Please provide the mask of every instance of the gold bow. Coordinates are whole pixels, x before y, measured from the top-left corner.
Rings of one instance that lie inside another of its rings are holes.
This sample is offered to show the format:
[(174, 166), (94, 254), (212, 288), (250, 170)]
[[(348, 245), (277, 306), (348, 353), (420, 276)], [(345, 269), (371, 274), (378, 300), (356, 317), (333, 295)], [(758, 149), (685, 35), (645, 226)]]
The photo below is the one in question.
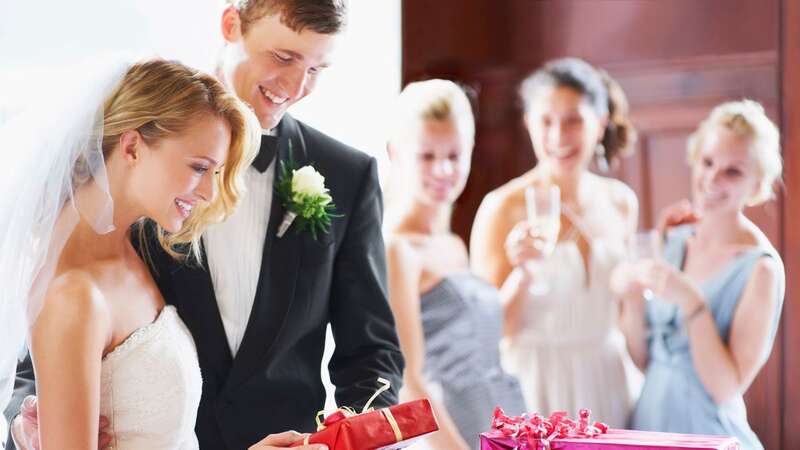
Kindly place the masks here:
[[(352, 407), (340, 407), (333, 411), (328, 413), (324, 410), (319, 411), (316, 416), (315, 420), (317, 424), (317, 432), (326, 428), (323, 418), (335, 413), (341, 411), (346, 418), (372, 411), (371, 405), (378, 396), (389, 389), (391, 385), (390, 381), (380, 377), (377, 380), (381, 385), (368, 400), (359, 414)], [(402, 434), (394, 417), (388, 408), (383, 408), (380, 411), (390, 425), (398, 442), (403, 440)], [(309, 436), (304, 439), (304, 444), (308, 446)]]

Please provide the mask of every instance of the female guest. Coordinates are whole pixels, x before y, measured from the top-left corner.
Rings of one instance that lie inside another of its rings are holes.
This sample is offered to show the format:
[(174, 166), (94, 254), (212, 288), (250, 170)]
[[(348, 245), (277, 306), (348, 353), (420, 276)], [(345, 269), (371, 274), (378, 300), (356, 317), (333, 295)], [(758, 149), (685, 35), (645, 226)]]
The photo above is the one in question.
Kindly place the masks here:
[(460, 88), (450, 81), (429, 80), (410, 84), (400, 95), (394, 132), (390, 140), (389, 149), (396, 189), (392, 190), (387, 215), (387, 237), (390, 298), (406, 363), (402, 396), (408, 398), (431, 397), (441, 428), (429, 441), (437, 449), (458, 450), (478, 448), (480, 433), (488, 427), (495, 406), (499, 405), (514, 413), (523, 413), (524, 407), (518, 382), (501, 370), (499, 356), (502, 314), (497, 289), (470, 273), (466, 244), (450, 230), (451, 211), (467, 180), (474, 137), (474, 122), (468, 99)]
[[(570, 58), (550, 62), (523, 82), (521, 92), (525, 106), (525, 119), (538, 163), (535, 168), (490, 193), (479, 208), (472, 232), (471, 245), (473, 266), (478, 274), (500, 287), (505, 307), (505, 333), (510, 338), (504, 356), (510, 370), (520, 379), (528, 406), (542, 413), (558, 410), (576, 411), (584, 407), (591, 408), (597, 417), (616, 427), (626, 426), (630, 404), (629, 388), (624, 365), (624, 342), (616, 326), (620, 312), (609, 287), (610, 272), (623, 255), (625, 239), (637, 228), (637, 200), (632, 191), (621, 182), (591, 173), (588, 168), (594, 158), (600, 167), (612, 163), (629, 150), (635, 134), (626, 116), (627, 107), (624, 95), (615, 82), (584, 61)], [(553, 186), (559, 187), (561, 214), (556, 213), (557, 230), (548, 246), (539, 228), (529, 223), (526, 214), (526, 192), (547, 190)]]
[[(772, 189), (782, 170), (778, 131), (759, 104), (750, 101), (724, 103), (716, 108), (689, 140), (688, 155), (692, 170), (692, 188), (695, 214), (675, 209), (676, 213), (697, 218), (695, 223), (674, 228), (669, 234), (664, 249), (664, 261), (645, 260), (637, 264), (622, 264), (615, 272), (613, 287), (627, 299), (624, 329), (631, 355), (646, 372), (645, 385), (633, 417), (633, 426), (637, 429), (736, 436), (746, 450), (764, 448), (749, 427), (742, 396), (768, 357), (775, 335), (783, 299), (785, 280), (781, 259), (762, 231), (744, 215), (743, 208), (761, 203), (773, 197)], [(644, 287), (656, 292), (657, 299), (644, 305), (640, 294)]]

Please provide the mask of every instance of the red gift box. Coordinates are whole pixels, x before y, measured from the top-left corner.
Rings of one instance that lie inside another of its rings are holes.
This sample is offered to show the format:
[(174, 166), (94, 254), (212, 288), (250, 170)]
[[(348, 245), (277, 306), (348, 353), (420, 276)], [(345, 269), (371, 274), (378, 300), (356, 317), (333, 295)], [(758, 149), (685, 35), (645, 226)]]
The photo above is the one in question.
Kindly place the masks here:
[[(292, 447), (310, 444), (326, 444), (330, 450), (391, 450), (404, 448), (423, 437), (439, 429), (429, 401), (425, 399), (416, 400), (377, 410), (366, 410), (372, 399), (369, 400), (364, 412), (358, 414), (347, 408), (341, 408), (327, 417), (321, 424), (318, 419), (318, 431)], [(373, 399), (383, 390), (388, 389), (388, 381), (382, 380), (386, 386), (374, 394)]]

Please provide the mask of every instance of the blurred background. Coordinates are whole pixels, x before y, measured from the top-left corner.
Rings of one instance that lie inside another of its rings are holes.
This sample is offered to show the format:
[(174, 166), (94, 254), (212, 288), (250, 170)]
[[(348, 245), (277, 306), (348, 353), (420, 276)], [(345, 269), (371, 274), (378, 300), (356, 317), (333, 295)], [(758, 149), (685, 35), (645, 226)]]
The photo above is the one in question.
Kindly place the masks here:
[(536, 161), (524, 126), (516, 88), (523, 77), (552, 57), (577, 56), (605, 69), (620, 82), (629, 99), (633, 123), (639, 131), (638, 151), (612, 172), (635, 190), (640, 202), (640, 228), (653, 228), (656, 214), (663, 207), (689, 195), (689, 170), (685, 160), (686, 138), (715, 105), (726, 100), (750, 98), (761, 102), (782, 131), (785, 166), (783, 190), (776, 201), (748, 212), (782, 254), (787, 272), (787, 292), (779, 334), (770, 359), (746, 395), (750, 423), (767, 449), (800, 449), (800, 300), (800, 195), (800, 161), (795, 153), (800, 145), (800, 0), (507, 0), (503, 1), (461, 0), (404, 0), (402, 26), (403, 82), (432, 77), (452, 78), (472, 87), (476, 94), (477, 132), (472, 175), (454, 213), (454, 228), (466, 238), (479, 203), (487, 192), (530, 169)]
[[(531, 168), (536, 162), (524, 127), (516, 88), (523, 77), (547, 60), (563, 56), (578, 56), (607, 70), (622, 84), (630, 102), (632, 119), (639, 132), (638, 151), (611, 172), (634, 188), (640, 199), (640, 227), (650, 228), (659, 209), (689, 194), (689, 171), (684, 159), (686, 138), (713, 106), (725, 100), (751, 98), (762, 103), (782, 130), (785, 165), (784, 185), (777, 201), (749, 212), (782, 253), (787, 272), (787, 295), (777, 341), (768, 363), (746, 395), (751, 425), (769, 450), (800, 448), (800, 300), (800, 198), (800, 161), (794, 153), (800, 147), (800, 0), (350, 0), (350, 24), (332, 67), (321, 80), (315, 93), (292, 109), (293, 114), (341, 140), (385, 160), (384, 140), (388, 107), (404, 83), (430, 77), (451, 78), (471, 88), (478, 122), (472, 175), (454, 213), (454, 229), (467, 239), (477, 206), (487, 192)], [(105, 52), (126, 51), (180, 59), (199, 68), (211, 70), (222, 42), (217, 28), (223, 0), (135, 0), (113, 2), (93, 0), (19, 2), (0, 0), (0, 118), (23, 105), (28, 95), (41, 95), (58, 88), (57, 67)]]

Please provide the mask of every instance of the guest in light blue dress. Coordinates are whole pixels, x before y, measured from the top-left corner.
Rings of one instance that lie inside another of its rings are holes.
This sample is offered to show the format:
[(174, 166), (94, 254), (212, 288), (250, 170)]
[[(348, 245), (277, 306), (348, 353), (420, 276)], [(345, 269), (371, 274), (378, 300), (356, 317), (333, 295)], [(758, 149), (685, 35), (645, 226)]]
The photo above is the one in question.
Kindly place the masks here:
[[(632, 424), (633, 429), (716, 435), (729, 435), (737, 437), (742, 444), (743, 449), (757, 449), (762, 448), (757, 438), (748, 425), (745, 405), (741, 395), (737, 395), (722, 404), (716, 404), (699, 378), (693, 363), (689, 336), (686, 331), (686, 320), (677, 306), (655, 298), (648, 306), (646, 316), (652, 333), (649, 339), (649, 361), (643, 390), (634, 412)], [(743, 253), (722, 267), (699, 286), (711, 316), (725, 345), (729, 346), (730, 332), (737, 305), (759, 259), (766, 256), (780, 262), (780, 258), (773, 248), (756, 247)], [(693, 226), (685, 225), (674, 230), (666, 244), (664, 258), (676, 268), (680, 268), (685, 260), (686, 240), (693, 235)], [(783, 298), (783, 286), (776, 291), (776, 307), (769, 333), (769, 344), (770, 348), (778, 323), (780, 306)]]
[[(771, 198), (773, 182), (779, 177), (781, 169), (778, 131), (756, 102), (742, 101), (719, 105), (689, 141), (689, 158), (692, 168), (693, 216), (699, 217), (695, 223), (676, 227), (668, 234), (663, 253), (663, 261), (646, 260), (621, 265), (614, 274), (616, 290), (627, 298), (623, 326), (632, 356), (645, 371), (645, 384), (632, 418), (633, 429), (711, 435), (729, 435), (738, 438), (744, 450), (763, 449), (762, 443), (748, 425), (743, 394), (768, 358), (776, 332), (784, 295), (785, 275), (780, 256), (757, 226), (744, 216), (743, 209)], [(657, 294), (651, 302), (636, 301), (646, 287)], [(666, 215), (685, 216), (686, 203)]]
[(400, 393), (402, 401), (426, 396), (430, 399), (441, 429), (424, 444), (436, 450), (470, 450), (479, 448), (479, 434), (489, 429), (495, 406), (501, 406), (510, 414), (521, 414), (526, 410), (519, 382), (501, 369), (499, 347), (502, 323), (502, 307), (497, 289), (470, 272), (466, 244), (449, 228), (452, 206), (463, 190), (469, 173), (474, 132), (474, 122), (469, 101), (464, 93), (455, 83), (444, 80), (429, 80), (411, 84), (402, 91), (396, 109), (395, 128), (389, 144), (393, 183), (387, 193), (386, 235), (390, 302), (395, 316), (401, 347), (406, 360), (403, 388)]

